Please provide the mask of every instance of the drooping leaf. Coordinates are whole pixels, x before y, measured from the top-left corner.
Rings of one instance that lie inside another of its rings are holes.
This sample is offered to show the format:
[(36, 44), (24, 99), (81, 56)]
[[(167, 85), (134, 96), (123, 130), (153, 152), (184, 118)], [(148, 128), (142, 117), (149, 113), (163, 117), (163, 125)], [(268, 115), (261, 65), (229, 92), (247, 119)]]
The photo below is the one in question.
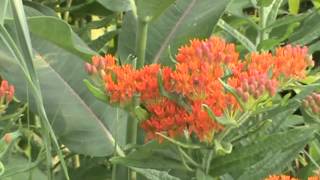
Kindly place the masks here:
[(96, 53), (89, 48), (86, 44), (81, 41), (79, 37), (75, 35), (70, 26), (65, 22), (55, 17), (40, 16), (38, 17), (32, 17), (28, 18), (28, 23), (31, 33), (35, 35), (51, 42), (67, 50), (72, 53), (76, 54), (77, 55), (85, 60), (89, 60), (92, 56), (96, 54)]

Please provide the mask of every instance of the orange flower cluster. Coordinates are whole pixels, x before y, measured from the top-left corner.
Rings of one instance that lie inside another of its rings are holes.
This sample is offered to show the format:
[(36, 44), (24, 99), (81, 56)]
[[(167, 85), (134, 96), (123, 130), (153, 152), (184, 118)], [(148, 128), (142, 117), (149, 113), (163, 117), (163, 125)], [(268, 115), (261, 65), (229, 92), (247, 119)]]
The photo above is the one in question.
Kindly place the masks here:
[(14, 96), (15, 89), (13, 85), (9, 85), (8, 81), (7, 80), (3, 80), (1, 83), (0, 88), (0, 94), (1, 102), (5, 102), (8, 103), (12, 101)]
[[(213, 37), (207, 40), (194, 40), (188, 45), (180, 48), (176, 57), (177, 63), (174, 69), (157, 64), (147, 65), (140, 69), (136, 69), (130, 65), (117, 65), (115, 58), (109, 55), (102, 57), (96, 56), (92, 58), (92, 64), (86, 63), (85, 67), (88, 73), (99, 76), (102, 80), (105, 87), (106, 94), (110, 97), (110, 103), (118, 103), (121, 105), (128, 105), (133, 101), (133, 97), (139, 97), (139, 101), (141, 106), (146, 108), (150, 115), (148, 120), (142, 122), (141, 126), (145, 131), (148, 139), (157, 138), (156, 132), (166, 133), (170, 138), (182, 135), (184, 130), (188, 130), (189, 133), (193, 133), (202, 141), (210, 141), (212, 137), (213, 133), (221, 131), (224, 127), (209, 116), (207, 109), (203, 108), (205, 104), (212, 112), (214, 116), (218, 117), (223, 116), (227, 109), (233, 111), (240, 111), (238, 103), (232, 94), (226, 90), (220, 81), (222, 79), (232, 87), (236, 89), (239, 94), (245, 102), (250, 97), (256, 99), (263, 95), (273, 96), (280, 85), (279, 81), (282, 77), (299, 79), (304, 77), (306, 68), (312, 64), (307, 52), (306, 48), (286, 46), (277, 49), (275, 55), (268, 53), (256, 54), (258, 53), (251, 53), (244, 62), (240, 60), (234, 44), (228, 43), (222, 39), (217, 37)], [(161, 72), (163, 83), (160, 87), (158, 82), (159, 72)], [(183, 107), (179, 101), (183, 101), (184, 105)], [(164, 89), (167, 95), (163, 94)]]
[(248, 69), (254, 69), (260, 72), (271, 73), (273, 78), (280, 79), (278, 78), (283, 78), (287, 79), (291, 78), (298, 79), (303, 79), (306, 75), (306, 69), (309, 67), (314, 65), (314, 61), (312, 61), (312, 58), (308, 55), (308, 51), (307, 47), (304, 47), (287, 45), (283, 47), (277, 48), (274, 56), (270, 53), (263, 53), (261, 54), (253, 53), (249, 56), (247, 61), (248, 62)]
[[(264, 180), (299, 180), (299, 179), (292, 177), (284, 175), (274, 175), (270, 176)], [(320, 180), (320, 177), (318, 176), (311, 176), (313, 177), (308, 177), (308, 180)]]

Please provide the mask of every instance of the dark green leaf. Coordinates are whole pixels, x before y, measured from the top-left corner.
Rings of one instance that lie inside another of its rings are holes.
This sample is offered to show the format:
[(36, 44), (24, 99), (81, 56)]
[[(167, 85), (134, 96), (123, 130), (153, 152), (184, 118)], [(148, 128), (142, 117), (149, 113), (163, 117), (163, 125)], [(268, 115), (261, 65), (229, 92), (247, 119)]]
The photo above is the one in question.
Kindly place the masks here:
[(237, 178), (241, 176), (244, 177), (250, 177), (257, 180), (262, 179), (266, 176), (270, 174), (278, 172), (294, 159), (307, 143), (313, 139), (314, 135), (314, 129), (310, 128), (300, 128), (270, 135), (255, 140), (255, 143), (246, 146), (240, 147), (235, 147), (234, 151), (230, 154), (221, 157), (213, 158), (211, 166), (211, 176), (219, 176), (228, 173), (232, 174), (233, 176)]
[(81, 41), (79, 37), (75, 35), (70, 26), (65, 22), (57, 18), (51, 17), (32, 17), (28, 19), (28, 23), (31, 33), (35, 35), (51, 42), (65, 49), (70, 52), (75, 54), (79, 56), (85, 60), (89, 60), (92, 56), (96, 54), (95, 52), (90, 49), (89, 49), (87, 45)]
[[(172, 50), (171, 54), (175, 54), (178, 48), (182, 45), (187, 43), (193, 38), (206, 38), (210, 36), (218, 20), (224, 11), (230, 0), (178, 0), (176, 3), (171, 5), (161, 16), (151, 23), (149, 27), (146, 57), (146, 63), (159, 62), (166, 64), (172, 64), (169, 56), (168, 47)], [(118, 50), (119, 50), (120, 59), (126, 59), (131, 54), (135, 54), (135, 46), (136, 24), (132, 13), (127, 13), (125, 16), (122, 32), (120, 34)]]
[(130, 0), (97, 0), (97, 2), (98, 2), (105, 7), (113, 11), (127, 11), (131, 9)]
[(136, 4), (137, 8), (138, 18), (142, 19), (143, 20), (148, 20), (148, 21), (156, 19), (157, 17), (161, 15), (161, 13), (169, 7), (172, 3), (176, 1), (176, 0), (137, 0)]

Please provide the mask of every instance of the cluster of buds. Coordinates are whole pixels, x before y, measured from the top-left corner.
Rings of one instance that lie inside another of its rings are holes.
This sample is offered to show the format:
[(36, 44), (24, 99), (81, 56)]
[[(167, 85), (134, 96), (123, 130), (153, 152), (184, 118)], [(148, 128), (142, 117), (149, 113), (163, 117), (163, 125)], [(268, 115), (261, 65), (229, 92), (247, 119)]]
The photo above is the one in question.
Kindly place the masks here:
[(303, 102), (303, 106), (309, 110), (314, 114), (320, 116), (320, 93), (312, 93), (312, 94), (306, 97)]
[(7, 103), (7, 104), (9, 103), (13, 100), (15, 89), (13, 85), (9, 85), (8, 81), (4, 80), (1, 83), (0, 90), (0, 94), (1, 102), (3, 103)]
[(101, 76), (99, 77), (104, 77), (106, 68), (109, 67), (111, 66), (109, 65), (114, 65), (115, 63), (115, 59), (114, 57), (110, 55), (106, 55), (105, 57), (95, 56), (92, 59), (92, 63), (85, 63), (85, 68), (86, 72), (90, 75), (95, 75), (97, 74)]
[(258, 71), (254, 71), (251, 75), (243, 78), (239, 78), (241, 79), (241, 81), (239, 85), (236, 89), (238, 93), (244, 102), (248, 101), (250, 96), (254, 98), (255, 99), (257, 99), (266, 93), (270, 94), (268, 95), (270, 96), (274, 96), (276, 92), (278, 84), (277, 80), (271, 79), (269, 78), (267, 74), (263, 73), (262, 74), (257, 72)]

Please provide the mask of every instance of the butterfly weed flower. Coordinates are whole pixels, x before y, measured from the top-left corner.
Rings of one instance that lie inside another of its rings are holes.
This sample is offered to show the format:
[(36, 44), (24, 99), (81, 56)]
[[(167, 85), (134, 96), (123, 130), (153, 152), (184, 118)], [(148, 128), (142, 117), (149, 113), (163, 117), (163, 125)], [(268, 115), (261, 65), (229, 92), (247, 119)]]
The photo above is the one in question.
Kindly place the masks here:
[[(242, 113), (239, 100), (234, 94), (227, 90), (221, 80), (234, 89), (244, 103), (255, 101), (271, 99), (281, 87), (282, 81), (303, 79), (306, 75), (308, 67), (314, 65), (305, 47), (295, 46), (286, 46), (277, 48), (274, 54), (268, 52), (260, 53), (252, 53), (246, 57), (244, 61), (240, 60), (234, 44), (225, 42), (222, 38), (214, 37), (204, 40), (193, 40), (187, 45), (180, 48), (176, 57), (177, 63), (173, 69), (157, 64), (146, 65), (139, 69), (135, 69), (131, 64), (118, 65), (116, 59), (110, 55), (93, 57), (90, 63), (85, 63), (85, 70), (92, 76), (98, 79), (102, 83), (105, 93), (110, 99), (110, 103), (118, 104), (122, 107), (132, 104), (134, 98), (138, 98), (137, 105), (143, 107), (149, 115), (141, 124), (141, 128), (145, 131), (147, 140), (154, 139), (162, 140), (156, 133), (163, 133), (172, 138), (183, 136), (185, 131), (195, 134), (200, 141), (211, 142), (214, 134), (223, 131), (225, 127), (221, 124), (220, 117), (229, 116), (233, 114)], [(159, 85), (158, 75), (161, 71), (163, 84)], [(313, 104), (312, 109), (318, 110)]]

